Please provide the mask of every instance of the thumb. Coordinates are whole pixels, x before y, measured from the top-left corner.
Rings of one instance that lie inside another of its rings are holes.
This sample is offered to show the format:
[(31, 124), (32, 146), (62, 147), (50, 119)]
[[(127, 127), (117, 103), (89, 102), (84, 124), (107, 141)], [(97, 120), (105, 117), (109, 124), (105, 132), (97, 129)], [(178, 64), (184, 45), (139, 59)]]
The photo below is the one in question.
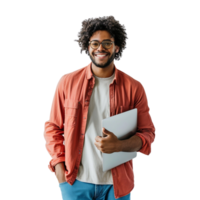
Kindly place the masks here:
[(108, 134), (107, 133), (106, 129), (104, 128), (102, 128), (103, 137), (107, 137)]
[(103, 127), (102, 129), (103, 133), (108, 134), (112, 133)]
[(102, 128), (103, 133), (104, 132), (109, 132), (104, 128)]

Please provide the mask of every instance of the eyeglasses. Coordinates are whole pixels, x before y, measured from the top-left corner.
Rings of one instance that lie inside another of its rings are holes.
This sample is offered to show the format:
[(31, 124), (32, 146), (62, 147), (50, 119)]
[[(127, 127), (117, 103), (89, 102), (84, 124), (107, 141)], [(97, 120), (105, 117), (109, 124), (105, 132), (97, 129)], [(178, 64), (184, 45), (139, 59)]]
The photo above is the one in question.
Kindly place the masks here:
[(100, 43), (101, 42), (97, 41), (93, 40), (95, 41), (90, 41), (89, 44), (90, 45), (92, 49), (98, 49), (100, 45), (101, 44), (102, 44), (103, 48), (107, 49), (111, 48), (111, 47), (114, 42), (115, 41), (103, 41)]

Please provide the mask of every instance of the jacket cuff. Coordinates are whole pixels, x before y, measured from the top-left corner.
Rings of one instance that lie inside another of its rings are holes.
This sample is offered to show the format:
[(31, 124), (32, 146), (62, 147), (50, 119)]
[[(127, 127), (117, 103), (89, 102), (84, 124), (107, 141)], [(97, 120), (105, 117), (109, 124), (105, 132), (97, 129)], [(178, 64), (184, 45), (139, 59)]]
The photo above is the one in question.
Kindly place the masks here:
[(48, 168), (51, 170), (49, 171), (55, 172), (55, 165), (61, 162), (65, 162), (65, 156), (61, 157), (55, 159), (52, 159), (49, 163)]
[(149, 151), (149, 146), (147, 142), (147, 141), (142, 133), (138, 133), (138, 132), (134, 135), (136, 135), (141, 138), (142, 142), (142, 146), (140, 150), (136, 152), (142, 155), (147, 156)]

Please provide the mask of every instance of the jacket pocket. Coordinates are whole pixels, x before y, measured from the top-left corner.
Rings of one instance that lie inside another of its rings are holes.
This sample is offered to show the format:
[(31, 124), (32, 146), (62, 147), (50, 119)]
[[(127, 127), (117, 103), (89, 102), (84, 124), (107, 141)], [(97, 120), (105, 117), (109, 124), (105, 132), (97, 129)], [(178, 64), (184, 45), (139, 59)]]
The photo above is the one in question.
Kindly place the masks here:
[(64, 108), (65, 106), (65, 122), (66, 126), (75, 126), (77, 122), (79, 107), (79, 101), (70, 99), (65, 99)]

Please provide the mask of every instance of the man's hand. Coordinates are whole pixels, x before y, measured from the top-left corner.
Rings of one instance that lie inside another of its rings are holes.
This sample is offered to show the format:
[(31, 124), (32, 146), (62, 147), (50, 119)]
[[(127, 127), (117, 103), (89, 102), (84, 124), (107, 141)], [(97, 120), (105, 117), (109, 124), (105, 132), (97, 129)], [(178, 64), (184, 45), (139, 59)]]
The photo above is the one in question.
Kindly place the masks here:
[(120, 141), (113, 133), (108, 131), (104, 128), (102, 128), (103, 133), (107, 136), (105, 137), (98, 136), (95, 138), (96, 142), (94, 143), (97, 148), (102, 152), (104, 153), (108, 153), (119, 152), (120, 146)]

